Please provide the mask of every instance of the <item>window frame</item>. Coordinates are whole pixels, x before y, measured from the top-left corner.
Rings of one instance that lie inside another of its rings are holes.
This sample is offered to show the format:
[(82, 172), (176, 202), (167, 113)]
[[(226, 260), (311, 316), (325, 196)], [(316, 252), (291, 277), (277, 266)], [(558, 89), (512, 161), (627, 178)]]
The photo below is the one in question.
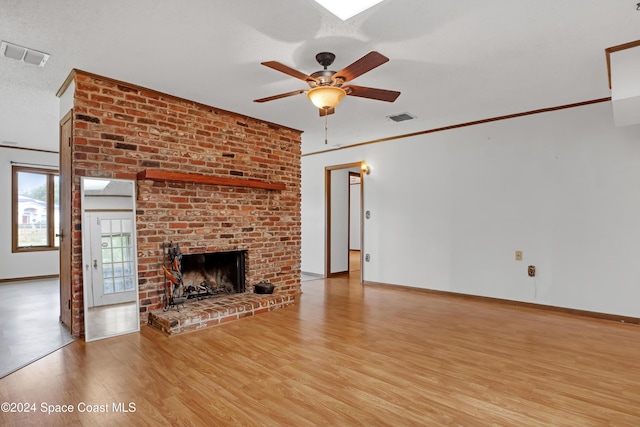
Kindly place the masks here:
[[(58, 177), (59, 183), (59, 170), (17, 165), (12, 165), (12, 206), (11, 223), (12, 233), (12, 253), (23, 253), (59, 250), (59, 242), (56, 247), (55, 229), (56, 227), (55, 218), (55, 177)], [(19, 235), (18, 231), (19, 219), (19, 200), (18, 173), (27, 173), (44, 175), (46, 179), (47, 203), (46, 209), (47, 225), (47, 245), (37, 246), (19, 246)]]

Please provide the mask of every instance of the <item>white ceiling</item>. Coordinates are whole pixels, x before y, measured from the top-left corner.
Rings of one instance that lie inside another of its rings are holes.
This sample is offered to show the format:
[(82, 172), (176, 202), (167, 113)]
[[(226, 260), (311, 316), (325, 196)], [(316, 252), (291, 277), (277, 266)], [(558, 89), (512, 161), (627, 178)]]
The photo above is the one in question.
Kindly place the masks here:
[[(73, 67), (203, 103), (302, 130), (304, 153), (492, 117), (596, 99), (609, 96), (604, 48), (640, 39), (640, 12), (633, 0), (386, 0), (344, 23), (312, 0), (55, 0), (0, 0), (0, 39), (51, 54), (44, 69), (0, 57), (0, 143), (11, 140), (28, 147), (56, 149), (59, 113), (55, 94)], [(324, 121), (303, 94), (260, 104), (253, 100), (306, 87), (305, 83), (259, 64), (273, 59), (308, 74), (321, 69), (314, 59), (316, 53), (329, 50), (338, 56), (330, 69), (339, 70), (374, 49), (390, 58), (389, 62), (355, 79), (352, 84), (401, 91), (395, 104), (347, 96), (329, 118), (329, 144), (324, 146)], [(416, 120), (394, 123), (385, 116), (405, 112), (417, 116)]]

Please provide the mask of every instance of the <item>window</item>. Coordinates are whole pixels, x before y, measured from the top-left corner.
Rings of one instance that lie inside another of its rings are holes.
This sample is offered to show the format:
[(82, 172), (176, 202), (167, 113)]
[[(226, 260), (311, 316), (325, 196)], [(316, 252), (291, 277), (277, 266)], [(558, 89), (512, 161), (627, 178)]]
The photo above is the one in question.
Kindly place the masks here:
[(56, 250), (59, 246), (59, 178), (57, 170), (40, 169), (20, 166), (12, 166), (12, 252), (23, 252), (49, 250)]

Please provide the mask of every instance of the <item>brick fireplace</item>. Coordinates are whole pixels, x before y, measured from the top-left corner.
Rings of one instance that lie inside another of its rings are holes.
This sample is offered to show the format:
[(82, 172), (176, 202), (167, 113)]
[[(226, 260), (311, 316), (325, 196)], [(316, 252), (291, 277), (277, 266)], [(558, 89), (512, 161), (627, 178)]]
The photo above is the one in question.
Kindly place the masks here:
[(163, 243), (171, 241), (179, 244), (184, 255), (241, 251), (245, 254), (247, 289), (264, 280), (277, 286), (272, 299), (292, 299), (300, 293), (300, 253), (301, 239), (300, 216), (300, 157), (301, 131), (262, 121), (75, 69), (66, 81), (73, 89), (72, 161), (73, 203), (72, 317), (77, 337), (83, 334), (82, 285), (82, 230), (80, 200), (80, 177), (86, 176), (137, 180), (136, 220), (141, 321), (147, 321), (148, 312), (163, 308)]

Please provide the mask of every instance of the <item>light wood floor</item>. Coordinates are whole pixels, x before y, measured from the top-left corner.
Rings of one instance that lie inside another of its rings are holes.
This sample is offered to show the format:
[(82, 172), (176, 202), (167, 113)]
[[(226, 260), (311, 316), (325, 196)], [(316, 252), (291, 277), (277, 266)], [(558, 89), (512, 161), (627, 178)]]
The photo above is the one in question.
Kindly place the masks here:
[(90, 337), (88, 341), (136, 331), (139, 329), (138, 321), (139, 315), (137, 304), (134, 301), (122, 303), (88, 308), (85, 312), (85, 338), (87, 335), (87, 328)]
[[(44, 403), (75, 405), (73, 414), (28, 414), (0, 413), (0, 426), (51, 425), (157, 426), (166, 425), (222, 426), (490, 426), (640, 426), (640, 326), (564, 314), (383, 287), (362, 287), (354, 280), (335, 278), (303, 282), (303, 294), (298, 305), (170, 339), (145, 325), (142, 332), (90, 343), (77, 341), (0, 381), (0, 402), (34, 402), (39, 412)], [(85, 405), (107, 405), (108, 413), (77, 413)], [(113, 403), (135, 404), (135, 413), (113, 413)]]
[(361, 268), (360, 261), (361, 251), (357, 250), (350, 250), (349, 253), (349, 272), (354, 272), (358, 271), (359, 272)]

